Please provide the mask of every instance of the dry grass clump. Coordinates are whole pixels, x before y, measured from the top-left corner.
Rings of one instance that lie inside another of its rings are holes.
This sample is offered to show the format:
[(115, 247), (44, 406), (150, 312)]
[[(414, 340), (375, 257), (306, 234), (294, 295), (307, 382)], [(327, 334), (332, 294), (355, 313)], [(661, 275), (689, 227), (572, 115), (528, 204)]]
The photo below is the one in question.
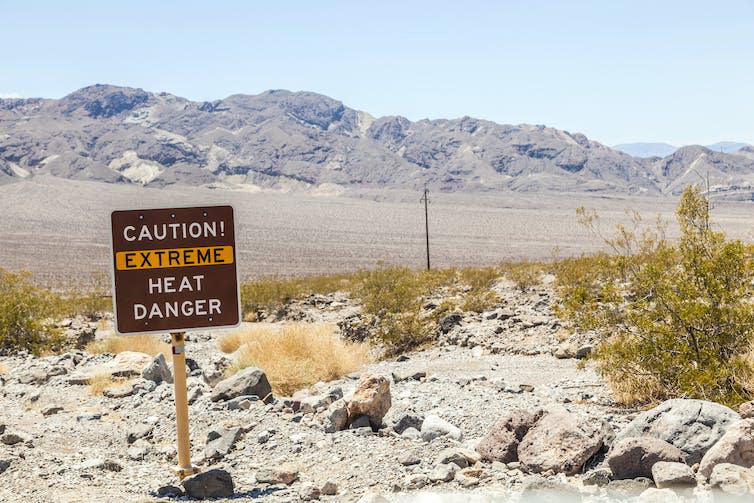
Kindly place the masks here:
[(159, 339), (159, 336), (147, 335), (123, 336), (112, 335), (104, 339), (91, 342), (86, 349), (89, 353), (108, 353), (117, 354), (128, 351), (145, 353), (154, 356), (160, 353), (167, 355), (171, 354), (171, 346)]
[(239, 352), (229, 372), (234, 373), (246, 367), (253, 366), (263, 368), (276, 394), (289, 395), (316, 382), (334, 380), (355, 371), (369, 360), (369, 346), (362, 343), (353, 343), (342, 340), (334, 332), (335, 327), (330, 324), (292, 324), (283, 326), (279, 331), (270, 327), (246, 329), (223, 337), (220, 342), (221, 348), (229, 349), (235, 346), (239, 348)]
[(125, 378), (114, 378), (111, 374), (105, 373), (104, 374), (100, 374), (93, 377), (88, 381), (89, 391), (90, 395), (95, 396), (99, 396), (103, 394), (104, 390), (120, 382), (124, 382)]

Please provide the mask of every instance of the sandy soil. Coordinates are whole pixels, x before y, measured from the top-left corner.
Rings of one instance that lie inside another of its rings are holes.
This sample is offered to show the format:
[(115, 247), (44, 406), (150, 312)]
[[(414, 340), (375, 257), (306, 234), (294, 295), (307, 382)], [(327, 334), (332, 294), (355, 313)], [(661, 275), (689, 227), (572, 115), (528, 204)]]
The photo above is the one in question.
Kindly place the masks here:
[[(379, 259), (421, 268), (425, 265), (424, 212), (417, 193), (364, 191), (349, 197), (317, 196), (300, 194), (256, 193), (189, 188), (160, 190), (40, 177), (32, 181), (0, 186), (0, 263), (5, 269), (30, 269), (42, 283), (57, 286), (91, 282), (91, 274), (109, 272), (109, 214), (110, 210), (231, 203), (237, 210), (239, 265), (242, 278), (273, 274), (290, 275), (353, 270), (373, 266)], [(651, 220), (659, 213), (672, 222), (675, 199), (563, 194), (488, 193), (479, 195), (431, 193), (430, 218), (430, 240), (433, 266), (492, 265), (511, 258), (548, 259), (556, 249), (562, 257), (600, 248), (600, 240), (578, 224), (575, 209), (581, 205), (598, 209), (607, 227), (630, 220), (624, 211), (635, 208)], [(747, 221), (752, 203), (718, 203), (713, 212), (714, 221), (733, 236), (752, 241), (752, 232)]]

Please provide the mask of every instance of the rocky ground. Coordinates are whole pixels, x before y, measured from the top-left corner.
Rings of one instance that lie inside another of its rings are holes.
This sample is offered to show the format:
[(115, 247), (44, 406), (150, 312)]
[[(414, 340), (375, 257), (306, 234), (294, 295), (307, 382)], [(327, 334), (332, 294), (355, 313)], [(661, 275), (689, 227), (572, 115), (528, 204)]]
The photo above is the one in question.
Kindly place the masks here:
[[(588, 334), (569, 336), (551, 310), (552, 292), (547, 283), (523, 294), (504, 281), (497, 286), (503, 302), (487, 313), (450, 316), (444, 320), (435, 345), (423, 350), (370, 364), (341, 380), (318, 384), (291, 397), (268, 397), (264, 374), (252, 368), (226, 380), (222, 374), (229, 360), (217, 347), (217, 334), (193, 333), (187, 342), (192, 458), (203, 473), (180, 483), (171, 470), (176, 464), (173, 390), (169, 362), (137, 354), (94, 355), (79, 351), (44, 357), (21, 355), (0, 357), (0, 501), (174, 501), (209, 494), (250, 501), (414, 502), (621, 501), (748, 501), (754, 488), (754, 422), (746, 405), (739, 413), (716, 404), (694, 400), (673, 400), (645, 412), (616, 406), (605, 383), (589, 365), (579, 370), (577, 360), (592, 349)], [(288, 320), (343, 322), (359, 312), (344, 295), (314, 297), (292, 305), (274, 324)], [(68, 327), (73, 337), (107, 336), (107, 324), (73, 320)], [(92, 394), (87, 380), (104, 373), (128, 378), (105, 389), (104, 395)]]

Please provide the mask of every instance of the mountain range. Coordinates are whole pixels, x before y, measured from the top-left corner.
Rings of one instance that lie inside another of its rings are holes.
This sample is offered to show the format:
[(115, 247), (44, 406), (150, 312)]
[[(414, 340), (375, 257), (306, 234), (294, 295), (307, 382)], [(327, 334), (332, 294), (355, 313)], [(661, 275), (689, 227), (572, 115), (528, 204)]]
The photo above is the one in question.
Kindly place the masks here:
[(160, 187), (176, 184), (217, 188), (334, 191), (367, 188), (429, 189), (443, 191), (555, 191), (678, 194), (686, 184), (709, 178), (712, 190), (730, 198), (751, 199), (754, 192), (754, 148), (746, 146), (730, 154), (700, 146), (685, 146), (664, 157), (637, 158), (594, 141), (584, 135), (538, 125), (506, 125), (474, 118), (411, 121), (401, 116), (377, 117), (345, 106), (342, 102), (316, 93), (273, 90), (256, 95), (236, 95), (210, 102), (197, 102), (169, 94), (108, 85), (91, 85), (59, 99), (0, 99), (0, 184), (46, 175), (72, 179)]

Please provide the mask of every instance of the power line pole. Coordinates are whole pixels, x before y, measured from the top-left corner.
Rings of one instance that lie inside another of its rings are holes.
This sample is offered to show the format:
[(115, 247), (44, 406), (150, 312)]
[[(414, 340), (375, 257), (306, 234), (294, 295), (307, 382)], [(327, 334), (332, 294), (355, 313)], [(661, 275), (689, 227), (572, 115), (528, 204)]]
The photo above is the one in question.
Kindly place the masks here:
[(425, 225), (426, 243), (426, 247), (427, 269), (429, 272), (430, 268), (430, 260), (429, 241), (428, 218), (428, 204), (429, 200), (428, 195), (429, 191), (425, 187), (423, 196), (420, 200), (420, 202), (424, 202), (425, 210)]

